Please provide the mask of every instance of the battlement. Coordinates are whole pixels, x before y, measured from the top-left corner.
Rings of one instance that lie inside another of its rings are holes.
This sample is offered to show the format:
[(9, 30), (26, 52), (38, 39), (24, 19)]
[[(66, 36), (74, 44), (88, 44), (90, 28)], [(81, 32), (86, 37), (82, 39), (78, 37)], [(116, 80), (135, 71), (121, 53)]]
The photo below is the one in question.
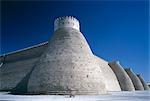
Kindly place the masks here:
[(77, 19), (71, 16), (64, 16), (66, 17), (61, 17), (57, 18), (54, 22), (54, 31), (55, 31), (60, 28), (64, 28), (68, 27), (76, 29), (80, 31), (80, 27), (79, 22)]

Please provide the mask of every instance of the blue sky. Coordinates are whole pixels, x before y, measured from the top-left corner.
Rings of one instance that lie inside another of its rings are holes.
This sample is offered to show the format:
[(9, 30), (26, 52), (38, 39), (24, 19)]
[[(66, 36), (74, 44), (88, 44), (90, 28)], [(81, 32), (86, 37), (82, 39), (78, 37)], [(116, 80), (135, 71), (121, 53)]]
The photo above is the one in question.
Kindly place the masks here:
[(109, 61), (119, 60), (121, 64), (125, 67), (131, 67), (135, 73), (141, 73), (147, 81), (150, 81), (149, 72), (150, 67), (148, 62), (149, 58), (149, 29), (148, 8), (149, 10), (148, 0), (118, 1), (119, 0), (114, 1), (103, 1), (97, 0), (99, 1), (31, 1), (21, 1), (23, 2), (16, 1), (12, 1), (2, 2), (1, 5), (1, 50), (0, 54), (8, 53), (9, 52), (24, 48), (41, 43), (47, 41), (51, 36), (53, 32), (53, 25), (54, 19), (60, 16), (64, 16), (69, 15), (73, 16), (80, 20), (81, 25), (81, 31), (86, 38), (90, 46), (95, 54)]

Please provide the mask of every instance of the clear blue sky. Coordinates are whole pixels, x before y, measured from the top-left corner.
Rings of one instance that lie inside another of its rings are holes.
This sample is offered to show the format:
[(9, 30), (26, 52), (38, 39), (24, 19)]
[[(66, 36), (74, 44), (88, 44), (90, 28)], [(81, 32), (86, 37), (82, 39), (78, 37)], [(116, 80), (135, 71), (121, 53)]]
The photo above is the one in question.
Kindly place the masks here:
[(131, 67), (137, 73), (141, 73), (147, 81), (150, 81), (149, 72), (150, 67), (148, 63), (149, 57), (149, 33), (148, 28), (149, 30), (148, 8), (149, 10), (148, 0), (128, 1), (107, 1), (80, 1), (76, 2), (62, 1), (63, 2), (57, 1), (58, 2), (50, 1), (34, 1), (30, 2), (25, 1), (23, 2), (15, 1), (9, 2), (11, 1), (4, 2), (4, 0), (1, 4), (1, 24), (2, 22), (1, 29), (1, 50), (0, 54), (2, 54), (24, 48), (44, 42), (48, 40), (51, 36), (53, 32), (53, 23), (55, 18), (61, 16), (71, 15), (75, 17), (80, 20), (81, 26), (81, 31), (85, 36), (92, 49), (95, 54), (109, 61), (119, 60), (124, 67)]

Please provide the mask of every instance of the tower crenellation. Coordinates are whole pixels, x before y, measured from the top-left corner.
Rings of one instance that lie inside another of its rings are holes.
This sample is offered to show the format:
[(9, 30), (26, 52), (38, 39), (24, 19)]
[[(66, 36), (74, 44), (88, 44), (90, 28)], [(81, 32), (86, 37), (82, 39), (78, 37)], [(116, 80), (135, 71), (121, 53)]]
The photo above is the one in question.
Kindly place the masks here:
[(80, 28), (79, 21), (75, 18), (71, 16), (63, 16), (65, 17), (60, 17), (55, 20), (54, 23), (54, 31), (55, 31), (60, 28), (69, 28), (67, 27), (72, 28), (73, 28), (79, 31), (80, 31)]

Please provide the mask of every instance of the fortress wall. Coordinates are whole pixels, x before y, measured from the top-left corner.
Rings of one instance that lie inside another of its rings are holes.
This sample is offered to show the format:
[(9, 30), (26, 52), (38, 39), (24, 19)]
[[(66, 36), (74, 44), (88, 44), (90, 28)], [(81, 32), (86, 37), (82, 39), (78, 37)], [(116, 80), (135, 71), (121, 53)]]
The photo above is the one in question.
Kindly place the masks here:
[(140, 80), (144, 88), (144, 90), (149, 90), (149, 89), (148, 85), (140, 74), (137, 75), (137, 76)]
[(108, 64), (109, 63), (104, 60), (96, 56), (94, 56), (97, 61), (99, 64), (100, 69), (102, 72), (103, 78), (104, 76), (104, 80), (106, 87), (107, 91), (121, 91), (121, 89), (117, 78), (115, 74), (111, 68)]
[(23, 78), (31, 69), (34, 65), (35, 63), (41, 55), (47, 46), (48, 42), (44, 42), (46, 43), (43, 43), (30, 47), (17, 51), (13, 52), (0, 56), (0, 64), (1, 62), (0, 67), (0, 90), (9, 90), (15, 87)]
[(135, 88), (135, 90), (144, 90), (143, 86), (140, 80), (133, 71), (129, 68), (130, 69), (125, 69), (125, 70), (131, 79)]
[(38, 59), (39, 58), (33, 58), (31, 59), (30, 59), (18, 61), (6, 63), (4, 63), (0, 69), (0, 90), (6, 90), (4, 91), (10, 90), (16, 86), (26, 75), (31, 69), (33, 67), (35, 63)]
[(115, 62), (110, 62), (108, 63), (110, 67), (111, 67), (115, 74), (119, 82), (120, 86), (123, 91), (134, 91), (135, 89), (132, 82), (130, 78), (123, 68), (119, 63), (118, 61), (113, 61)]
[(5, 54), (1, 56), (0, 57), (0, 61), (3, 62), (8, 62), (19, 61), (30, 58), (35, 58), (40, 56), (43, 52), (44, 49), (45, 51), (45, 47), (46, 48), (48, 43), (46, 42), (44, 43), (43, 43), (30, 47), (16, 51), (6, 54)]

